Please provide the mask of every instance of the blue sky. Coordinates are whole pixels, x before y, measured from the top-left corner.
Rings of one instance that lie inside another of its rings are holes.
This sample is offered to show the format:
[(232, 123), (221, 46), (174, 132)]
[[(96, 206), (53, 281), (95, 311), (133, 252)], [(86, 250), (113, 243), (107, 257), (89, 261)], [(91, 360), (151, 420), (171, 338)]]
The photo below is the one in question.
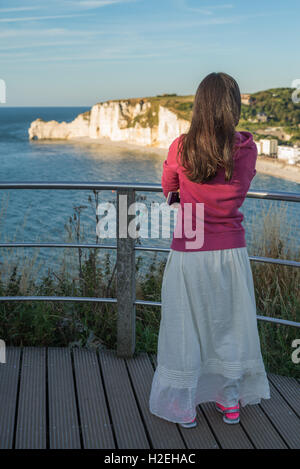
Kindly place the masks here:
[(291, 86), (292, 81), (300, 77), (299, 49), (300, 45), (299, 20), (300, 4), (298, 0), (274, 1), (184, 0), (0, 0), (0, 78), (5, 80), (7, 88), (7, 106), (44, 105), (88, 106), (103, 100), (157, 95), (163, 93), (194, 94), (199, 82), (211, 71), (225, 71), (237, 79), (242, 92), (252, 92), (273, 87), (284, 87)]

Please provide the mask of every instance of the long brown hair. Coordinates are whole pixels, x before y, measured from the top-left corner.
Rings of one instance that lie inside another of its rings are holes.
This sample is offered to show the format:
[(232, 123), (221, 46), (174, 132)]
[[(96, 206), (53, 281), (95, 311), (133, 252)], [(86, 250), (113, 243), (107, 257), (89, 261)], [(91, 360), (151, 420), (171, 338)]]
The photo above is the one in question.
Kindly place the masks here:
[(229, 182), (233, 173), (233, 152), (235, 141), (235, 128), (239, 122), (241, 110), (241, 96), (239, 87), (236, 81), (230, 76), (225, 73), (211, 73), (203, 79), (198, 88), (194, 100), (191, 124), (188, 133), (183, 135), (179, 142), (177, 158), (179, 157), (181, 165), (185, 168), (185, 173), (189, 180), (200, 183), (210, 180), (216, 173), (219, 168), (225, 168), (225, 180)]

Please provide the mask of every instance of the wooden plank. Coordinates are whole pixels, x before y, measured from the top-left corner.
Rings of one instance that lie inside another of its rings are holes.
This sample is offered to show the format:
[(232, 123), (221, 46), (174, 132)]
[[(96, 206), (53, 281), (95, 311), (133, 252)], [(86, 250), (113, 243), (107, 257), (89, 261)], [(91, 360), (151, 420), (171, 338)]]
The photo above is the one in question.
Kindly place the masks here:
[(114, 439), (109, 417), (98, 361), (96, 352), (82, 349), (75, 349), (73, 353), (74, 359), (74, 366), (79, 409), (84, 448), (87, 449), (115, 449)]
[(22, 359), (21, 376), (18, 411), (15, 449), (46, 449), (46, 352), (45, 348), (31, 347), (25, 347), (23, 350)]
[(286, 449), (287, 447), (283, 440), (280, 436), (259, 405), (248, 405), (241, 408), (241, 419), (242, 425), (249, 437), (253, 443), (256, 449)]
[[(190, 429), (184, 429), (177, 425), (176, 426), (179, 430), (188, 449), (215, 449), (219, 448), (218, 444), (212, 433), (206, 420), (199, 408), (197, 410), (197, 415), (196, 419), (198, 424), (196, 428)], [(157, 358), (156, 354), (151, 356), (154, 369), (157, 365)], [(161, 419), (157, 419), (168, 424), (169, 422), (164, 421)], [(170, 423), (170, 424), (175, 428), (174, 424)], [(148, 358), (150, 367), (151, 366), (149, 358)], [(151, 381), (152, 383), (152, 376)], [(156, 448), (156, 446), (153, 447)]]
[(100, 362), (104, 379), (104, 383), (109, 404), (110, 411), (117, 443), (118, 449), (149, 449), (150, 447), (135, 398), (126, 367), (125, 360), (117, 355), (115, 351), (100, 351), (99, 356)]
[(300, 417), (300, 385), (296, 379), (294, 378), (276, 375), (272, 374), (268, 374), (268, 378), (283, 397), (286, 402), (290, 405), (296, 414)]
[(187, 448), (192, 449), (219, 449), (219, 446), (205, 418), (198, 405), (197, 408), (197, 415), (196, 419), (198, 424), (196, 428), (190, 429), (186, 429), (179, 427), (187, 446)]
[(176, 425), (172, 423), (157, 417), (150, 413), (149, 406), (149, 398), (154, 371), (148, 356), (145, 352), (137, 356), (126, 360), (133, 387), (139, 404), (148, 433), (150, 437), (153, 449), (184, 449), (185, 445)]
[(0, 422), (3, 422), (0, 425), (0, 449), (12, 449), (13, 447), (14, 427), (17, 402), (18, 386), (21, 349), (13, 347), (6, 347), (6, 363), (0, 363)]
[(48, 349), (48, 380), (49, 410), (49, 436), (50, 448), (57, 449), (77, 449), (81, 448), (79, 427), (76, 404), (75, 390), (73, 378), (71, 357), (69, 348), (58, 348), (52, 347)]
[(271, 382), (270, 383), (271, 399), (266, 400), (262, 400), (261, 406), (274, 426), (290, 449), (300, 449), (300, 420), (299, 418), (287, 403)]
[(254, 447), (251, 442), (247, 436), (241, 424), (231, 425), (224, 423), (222, 415), (215, 408), (215, 404), (212, 402), (208, 402), (200, 405), (200, 407), (203, 411), (216, 438), (220, 445), (224, 449), (250, 449)]
[[(105, 393), (96, 353), (83, 350), (74, 350), (74, 362), (80, 419), (77, 415), (76, 392), (74, 384), (71, 355), (69, 349), (50, 348), (48, 354), (49, 426), (50, 448), (81, 448), (79, 422), (82, 421), (82, 440), (85, 448), (101, 448), (114, 449), (115, 445), (113, 434), (114, 430), (118, 448), (148, 448), (152, 446), (157, 449), (189, 448), (194, 449), (217, 447), (218, 443), (223, 448), (260, 448), (271, 449), (287, 448), (300, 449), (299, 388), (297, 380), (269, 374), (271, 394), (271, 400), (263, 400), (259, 406), (247, 406), (241, 409), (241, 424), (233, 426), (224, 424), (221, 415), (215, 411), (213, 403), (201, 404), (198, 408), (198, 426), (194, 429), (185, 429), (150, 414), (148, 404), (154, 370), (146, 353), (126, 360), (118, 357), (114, 351), (99, 352), (100, 361), (110, 409), (106, 408)], [(46, 432), (46, 349), (27, 347), (24, 350), (20, 377), (19, 374), (21, 348), (7, 347), (7, 364), (0, 364), (0, 420), (6, 424), (0, 426), (0, 448), (13, 448), (14, 430), (16, 439), (15, 448), (45, 448), (47, 443)], [(113, 424), (112, 430), (109, 418), (110, 411)]]

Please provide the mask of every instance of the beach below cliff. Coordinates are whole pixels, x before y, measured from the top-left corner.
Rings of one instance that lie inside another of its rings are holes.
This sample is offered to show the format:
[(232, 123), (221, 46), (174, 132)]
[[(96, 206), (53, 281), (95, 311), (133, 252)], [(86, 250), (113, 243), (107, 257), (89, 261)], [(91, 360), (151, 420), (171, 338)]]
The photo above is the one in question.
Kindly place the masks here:
[[(61, 140), (62, 143), (73, 143), (92, 146), (101, 145), (102, 149), (106, 147), (110, 154), (112, 154), (114, 149), (122, 152), (127, 151), (141, 154), (145, 153), (150, 154), (154, 154), (159, 156), (166, 157), (168, 152), (168, 149), (153, 145), (141, 145), (133, 143), (128, 142), (123, 140), (112, 140), (108, 137), (99, 137), (95, 138), (85, 137), (76, 137), (66, 140)], [(43, 142), (43, 140), (39, 140), (39, 143)], [(49, 143), (49, 140), (45, 140), (45, 142)], [(58, 142), (58, 140), (55, 141)]]
[(260, 173), (283, 179), (300, 184), (300, 165), (291, 165), (281, 160), (277, 160), (259, 156), (257, 160), (256, 167), (257, 172)]
[[(154, 154), (162, 157), (162, 159), (167, 157), (168, 149), (152, 146), (143, 146), (123, 141), (113, 141), (106, 137), (96, 138), (80, 137), (82, 138), (73, 138), (67, 141), (85, 145), (95, 145), (100, 144), (108, 149), (110, 154), (112, 154), (114, 149), (124, 151), (132, 151), (135, 153), (146, 154)], [(259, 156), (257, 160), (256, 167), (257, 172), (263, 174), (283, 179), (300, 184), (300, 165), (291, 165), (281, 160), (277, 160), (265, 157)]]

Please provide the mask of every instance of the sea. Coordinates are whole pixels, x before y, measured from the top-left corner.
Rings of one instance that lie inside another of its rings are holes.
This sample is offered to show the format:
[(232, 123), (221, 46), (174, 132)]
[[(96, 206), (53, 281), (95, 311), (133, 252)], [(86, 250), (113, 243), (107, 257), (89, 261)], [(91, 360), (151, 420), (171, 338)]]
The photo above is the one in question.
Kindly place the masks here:
[[(68, 141), (29, 141), (28, 130), (32, 121), (40, 117), (46, 121), (52, 120), (70, 122), (79, 114), (89, 109), (88, 107), (0, 107), (0, 181), (5, 182), (121, 182), (142, 183), (160, 183), (164, 155), (154, 149), (149, 152), (141, 147), (131, 147), (115, 144), (93, 142), (83, 143)], [(73, 242), (96, 243), (95, 199), (92, 191), (80, 190), (27, 190), (1, 189), (0, 194), (0, 242), (27, 242), (56, 243)], [(300, 221), (300, 206), (296, 203), (259, 200), (247, 198), (242, 208), (249, 254), (251, 254), (253, 239), (253, 230), (257, 230), (264, 219), (266, 212), (270, 223), (278, 210), (285, 214), (281, 235), (284, 243), (297, 243)], [(51, 271), (59, 272), (63, 255), (70, 270), (75, 269), (78, 256), (78, 249), (45, 248), (5, 248), (0, 248), (0, 258), (2, 275), (16, 263), (29, 265), (40, 279)], [(300, 184), (267, 175), (257, 174), (253, 180), (250, 189), (254, 190), (300, 192)], [(169, 247), (171, 239), (162, 237), (155, 239), (142, 239), (138, 242), (142, 245)], [(157, 202), (161, 203), (165, 200), (162, 194), (148, 193), (138, 193), (138, 198), (145, 203)], [(99, 202), (113, 202), (116, 195), (113, 191), (100, 191)], [(155, 254), (138, 251), (145, 269)], [(101, 240), (102, 244), (116, 244), (114, 239)], [(162, 259), (167, 254), (157, 254), (155, 259)], [(78, 215), (80, 211), (80, 229), (78, 233)], [(107, 250), (101, 249), (102, 258)], [(116, 251), (111, 251), (112, 261)]]

